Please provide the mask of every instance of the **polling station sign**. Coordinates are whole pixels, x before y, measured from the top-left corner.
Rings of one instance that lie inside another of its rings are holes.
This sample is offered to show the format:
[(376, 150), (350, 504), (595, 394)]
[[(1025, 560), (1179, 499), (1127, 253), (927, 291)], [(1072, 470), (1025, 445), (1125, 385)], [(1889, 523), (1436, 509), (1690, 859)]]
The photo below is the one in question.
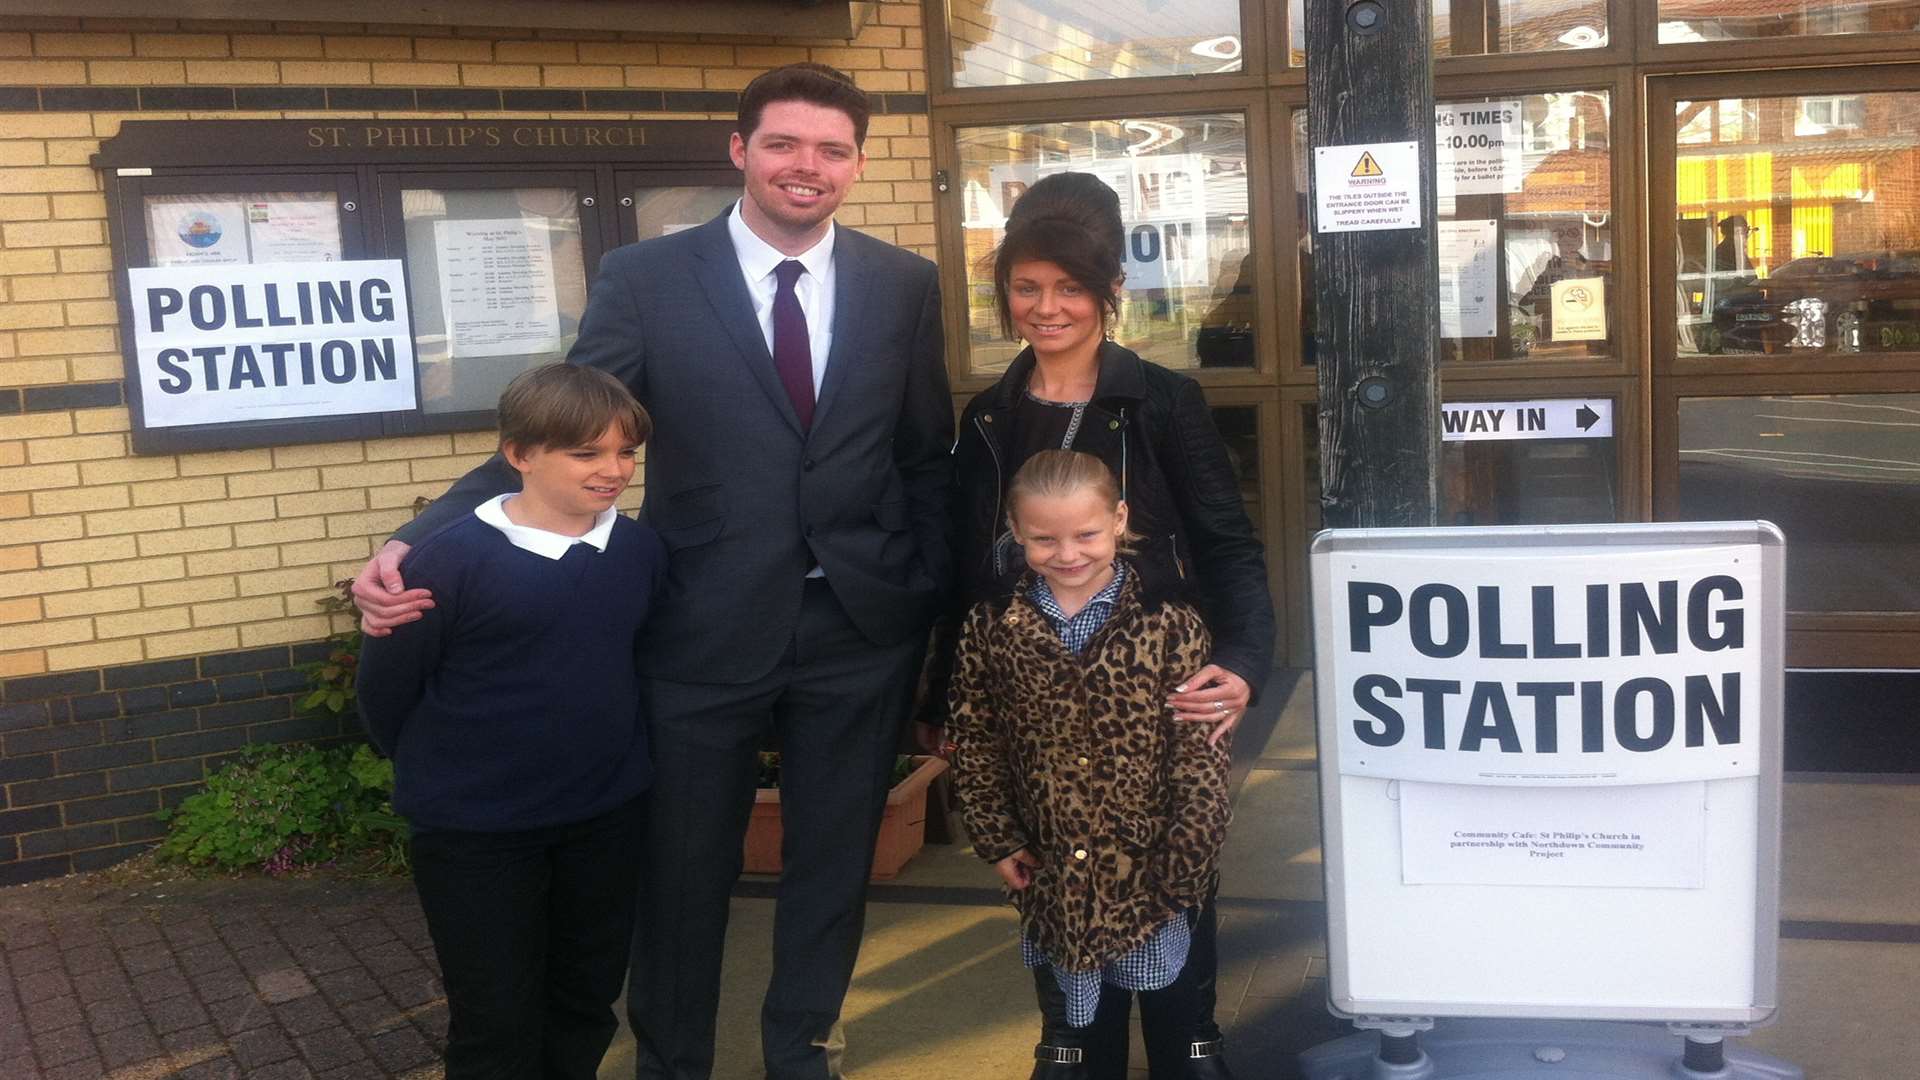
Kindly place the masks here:
[(397, 259), (248, 265), (192, 265), (129, 269), (128, 277), (143, 427), (157, 428), (412, 410), (416, 407), (415, 356), (402, 265)]
[(1749, 1023), (1768, 1017), (1777, 1000), (1784, 540), (1767, 522), (1686, 522), (1613, 525), (1328, 530), (1312, 543), (1316, 700), (1330, 1004), (1341, 1015)]
[[(1776, 614), (1779, 600), (1762, 589), (1763, 540), (1667, 548), (1607, 542), (1514, 546), (1516, 532), (1497, 530), (1440, 530), (1433, 549), (1348, 544), (1335, 557), (1315, 559), (1316, 597), (1325, 597), (1318, 672), (1334, 692), (1339, 768), (1346, 775), (1473, 785), (1643, 785), (1755, 775), (1759, 767), (1761, 727), (1754, 719), (1763, 687), (1760, 626)], [(1501, 541), (1477, 548), (1461, 544), (1466, 533), (1491, 534)]]

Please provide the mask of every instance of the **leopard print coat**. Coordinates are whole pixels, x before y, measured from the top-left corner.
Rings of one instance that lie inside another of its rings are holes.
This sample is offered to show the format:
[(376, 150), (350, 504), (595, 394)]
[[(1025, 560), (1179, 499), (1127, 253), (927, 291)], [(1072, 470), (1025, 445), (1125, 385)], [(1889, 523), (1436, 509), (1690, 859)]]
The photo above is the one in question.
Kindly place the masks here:
[(1080, 656), (1068, 651), (1039, 609), (1026, 598), (1030, 573), (1009, 599), (982, 602), (970, 610), (958, 647), (950, 693), (956, 788), (975, 853), (991, 864), (1023, 848), (1040, 862), (1027, 889), (1008, 892), (1027, 932), (1055, 964), (1069, 971), (1092, 971), (1138, 947), (1173, 913), (1202, 905), (1214, 885), (1219, 854), (1230, 818), (1228, 739), (1209, 747), (1210, 724), (1176, 722), (1164, 701), (1174, 685), (1204, 665), (1212, 644), (1198, 613), (1185, 603), (1143, 599), (1139, 574), (1128, 574), (1114, 610)]

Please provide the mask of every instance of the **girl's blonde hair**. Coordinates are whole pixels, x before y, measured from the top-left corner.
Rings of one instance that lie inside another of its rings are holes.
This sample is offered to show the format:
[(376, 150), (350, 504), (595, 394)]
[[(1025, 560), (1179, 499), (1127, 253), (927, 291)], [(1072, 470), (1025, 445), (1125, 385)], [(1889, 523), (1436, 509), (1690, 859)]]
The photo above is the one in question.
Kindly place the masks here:
[[(1122, 501), (1117, 480), (1109, 467), (1098, 456), (1080, 451), (1049, 449), (1033, 454), (1016, 472), (1008, 489), (1007, 508), (1010, 520), (1017, 517), (1017, 506), (1022, 499), (1031, 496), (1064, 497), (1089, 489), (1095, 492), (1110, 511), (1117, 511)], [(1142, 538), (1129, 528), (1119, 538), (1119, 551), (1124, 554), (1134, 554), (1130, 544)]]

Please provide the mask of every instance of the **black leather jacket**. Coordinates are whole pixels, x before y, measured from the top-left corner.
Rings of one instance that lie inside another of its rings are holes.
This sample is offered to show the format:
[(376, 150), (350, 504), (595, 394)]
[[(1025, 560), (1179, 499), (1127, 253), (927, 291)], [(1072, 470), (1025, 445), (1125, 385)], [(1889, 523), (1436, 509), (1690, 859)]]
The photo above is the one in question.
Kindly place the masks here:
[[(1193, 379), (1145, 361), (1123, 346), (1108, 341), (1101, 346), (1095, 391), (1072, 447), (1101, 457), (1120, 480), (1132, 531), (1142, 536), (1130, 561), (1150, 590), (1188, 598), (1198, 607), (1215, 641), (1210, 660), (1242, 677), (1257, 696), (1271, 669), (1276, 628), (1263, 548), (1244, 509), (1238, 479), (1199, 386)], [(959, 610), (937, 632), (925, 720), (936, 721), (945, 714), (945, 686), (957, 616), (975, 601), (1004, 596), (1025, 566), (1017, 557), (995, 556), (995, 539), (1005, 530), (1004, 490), (1021, 463), (1009, 459), (1005, 433), (1035, 363), (1030, 349), (1019, 354), (998, 383), (974, 396), (962, 415), (955, 449), (954, 556), (960, 577)]]

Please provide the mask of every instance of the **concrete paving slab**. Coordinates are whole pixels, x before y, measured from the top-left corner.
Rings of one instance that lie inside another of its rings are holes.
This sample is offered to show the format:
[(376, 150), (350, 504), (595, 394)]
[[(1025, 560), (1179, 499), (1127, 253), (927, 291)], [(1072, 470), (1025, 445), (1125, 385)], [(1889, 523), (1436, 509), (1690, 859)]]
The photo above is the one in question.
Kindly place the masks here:
[(1236, 798), (1233, 822), (1221, 860), (1222, 897), (1280, 900), (1319, 900), (1322, 896), (1320, 837), (1316, 773), (1305, 771), (1263, 769), (1256, 767), (1247, 777)]

